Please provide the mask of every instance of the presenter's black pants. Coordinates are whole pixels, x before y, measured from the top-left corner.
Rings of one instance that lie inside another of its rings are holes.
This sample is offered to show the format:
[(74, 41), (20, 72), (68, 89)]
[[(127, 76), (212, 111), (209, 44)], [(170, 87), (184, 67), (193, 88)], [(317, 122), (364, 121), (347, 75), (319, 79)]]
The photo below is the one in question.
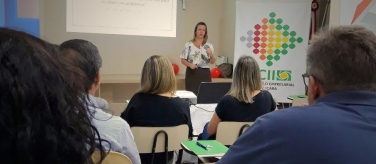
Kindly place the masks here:
[(185, 81), (186, 91), (191, 91), (196, 95), (198, 95), (198, 92), (201, 82), (212, 82), (210, 71), (210, 69), (208, 68), (202, 68), (192, 69), (188, 67), (186, 68)]

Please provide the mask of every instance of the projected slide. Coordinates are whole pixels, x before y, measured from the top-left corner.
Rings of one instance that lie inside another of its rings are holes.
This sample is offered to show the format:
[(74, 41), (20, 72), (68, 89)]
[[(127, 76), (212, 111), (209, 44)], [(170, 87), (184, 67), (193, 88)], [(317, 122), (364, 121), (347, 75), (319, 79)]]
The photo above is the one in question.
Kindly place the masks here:
[(94, 33), (108, 34), (131, 35), (153, 36), (170, 37), (176, 37), (176, 12), (177, 0), (67, 0), (67, 17), (66, 28), (67, 32)]
[(352, 24), (357, 25), (362, 25), (376, 33), (376, 0), (342, 0), (341, 3), (340, 24), (343, 25), (348, 25)]

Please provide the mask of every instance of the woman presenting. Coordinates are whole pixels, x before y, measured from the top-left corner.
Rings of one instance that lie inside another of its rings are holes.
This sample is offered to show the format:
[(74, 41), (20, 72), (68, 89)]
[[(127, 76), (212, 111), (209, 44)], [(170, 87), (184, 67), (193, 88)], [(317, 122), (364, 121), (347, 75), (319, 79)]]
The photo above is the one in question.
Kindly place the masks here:
[(213, 45), (207, 42), (208, 38), (208, 32), (206, 24), (204, 22), (200, 22), (195, 26), (194, 33), (194, 38), (190, 41), (185, 44), (185, 48), (180, 56), (182, 64), (187, 65), (185, 80), (186, 90), (191, 91), (197, 95), (199, 87), (202, 82), (211, 82), (211, 77), (209, 67), (209, 63), (214, 64), (215, 62)]

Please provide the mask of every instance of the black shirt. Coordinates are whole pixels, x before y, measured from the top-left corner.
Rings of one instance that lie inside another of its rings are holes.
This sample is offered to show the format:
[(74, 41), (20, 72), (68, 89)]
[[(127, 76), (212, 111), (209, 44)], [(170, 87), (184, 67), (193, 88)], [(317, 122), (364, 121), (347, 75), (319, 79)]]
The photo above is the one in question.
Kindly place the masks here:
[(189, 105), (179, 97), (167, 97), (154, 94), (136, 93), (132, 98), (124, 112), (121, 115), (122, 118), (127, 121), (130, 127), (136, 126), (151, 127), (163, 127), (176, 126), (184, 124), (187, 124), (189, 128), (189, 137), (192, 137), (193, 128), (192, 127)]
[(271, 94), (267, 91), (261, 91), (253, 98), (254, 102), (253, 103), (249, 103), (241, 102), (237, 99), (229, 95), (224, 96), (220, 101), (217, 106), (215, 111), (219, 118), (223, 121), (249, 122), (254, 122), (258, 117), (275, 110), (276, 106), (276, 104)]

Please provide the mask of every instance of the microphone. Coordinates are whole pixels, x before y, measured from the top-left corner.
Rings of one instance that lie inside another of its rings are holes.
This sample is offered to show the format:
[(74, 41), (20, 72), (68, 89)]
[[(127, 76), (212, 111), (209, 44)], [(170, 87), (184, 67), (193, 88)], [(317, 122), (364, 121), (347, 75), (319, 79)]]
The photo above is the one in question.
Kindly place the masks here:
[(207, 51), (208, 48), (211, 48), (207, 45), (204, 45), (204, 49), (206, 50), (208, 58), (210, 55)]
[(205, 45), (204, 48), (206, 50), (210, 47), (207, 45)]

